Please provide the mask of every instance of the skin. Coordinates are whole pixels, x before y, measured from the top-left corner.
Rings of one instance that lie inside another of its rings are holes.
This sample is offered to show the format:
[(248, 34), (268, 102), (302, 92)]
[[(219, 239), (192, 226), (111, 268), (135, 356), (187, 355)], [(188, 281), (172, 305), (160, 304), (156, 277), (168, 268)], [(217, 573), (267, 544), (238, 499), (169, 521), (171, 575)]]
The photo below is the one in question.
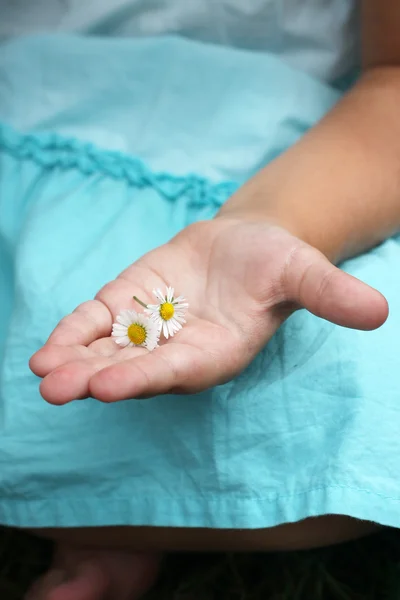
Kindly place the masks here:
[[(170, 392), (194, 393), (229, 380), (248, 365), (294, 308), (302, 306), (320, 316), (349, 327), (372, 329), (382, 324), (387, 314), (387, 303), (379, 293), (336, 268), (319, 252), (284, 230), (268, 223), (229, 218), (225, 216), (208, 222), (197, 223), (185, 229), (168, 244), (151, 252), (135, 263), (99, 292), (96, 299), (82, 305), (59, 325), (44, 348), (31, 359), (31, 366), (35, 373), (44, 377), (40, 390), (45, 399), (54, 404), (63, 404), (77, 398), (91, 396), (105, 402), (134, 398), (142, 398)], [(178, 335), (150, 353), (141, 348), (119, 348), (110, 337), (111, 326), (121, 306), (129, 305), (134, 294), (150, 302), (152, 287), (164, 288), (170, 280), (191, 299), (187, 324)]]
[[(189, 394), (228, 381), (243, 370), (293, 310), (302, 308), (340, 325), (361, 329), (375, 329), (384, 323), (389, 309), (382, 294), (336, 268), (333, 264), (370, 248), (400, 229), (400, 5), (392, 0), (366, 0), (362, 3), (363, 73), (357, 84), (321, 122), (292, 147), (245, 184), (223, 207), (216, 219), (189, 226), (167, 244), (147, 254), (98, 292), (96, 299), (82, 305), (60, 323), (43, 348), (31, 358), (30, 367), (42, 379), (41, 394), (51, 404), (61, 404), (90, 396), (107, 403), (130, 398), (140, 399), (169, 392)], [(151, 289), (171, 283), (190, 300), (188, 323), (176, 337), (150, 354), (140, 349), (119, 349), (110, 338), (111, 326), (121, 306), (128, 306), (133, 295), (151, 302)], [(375, 526), (343, 517), (329, 516), (256, 532), (232, 531), (223, 538), (229, 548), (258, 550), (304, 548), (335, 543), (371, 532)], [(98, 546), (156, 549), (211, 549), (222, 539), (220, 531), (167, 530), (165, 545), (160, 529), (126, 527), (121, 531), (111, 528), (90, 532), (83, 530), (37, 532), (73, 545), (92, 544), (92, 554)], [(51, 598), (40, 591), (35, 598)]]
[[(291, 312), (301, 307), (340, 325), (361, 329), (375, 329), (386, 320), (388, 309), (386, 302), (379, 293), (334, 267), (332, 263), (372, 247), (400, 228), (400, 121), (398, 114), (400, 95), (400, 44), (397, 40), (400, 27), (400, 10), (389, 0), (365, 0), (363, 10), (364, 73), (351, 92), (314, 128), (295, 145), (261, 171), (238, 191), (224, 206), (216, 219), (191, 225), (166, 244), (147, 254), (98, 292), (96, 299), (80, 306), (59, 324), (44, 347), (31, 358), (30, 366), (43, 380), (40, 391), (48, 402), (59, 404), (90, 396), (107, 403), (130, 398), (143, 398), (169, 392), (192, 393), (229, 380), (243, 370)], [(133, 306), (133, 294), (150, 303), (152, 288), (164, 286), (171, 282), (190, 299), (188, 325), (172, 340), (151, 353), (135, 348), (119, 349), (109, 337), (112, 323), (122, 306)], [(235, 305), (230, 301), (234, 291)]]

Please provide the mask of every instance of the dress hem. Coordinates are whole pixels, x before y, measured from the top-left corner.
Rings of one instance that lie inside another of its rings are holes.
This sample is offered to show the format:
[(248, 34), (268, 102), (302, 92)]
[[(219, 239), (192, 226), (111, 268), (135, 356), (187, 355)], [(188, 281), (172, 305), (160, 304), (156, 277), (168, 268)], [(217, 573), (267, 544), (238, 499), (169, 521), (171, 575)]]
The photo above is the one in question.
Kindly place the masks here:
[(400, 499), (364, 489), (337, 485), (328, 485), (293, 494), (272, 499), (230, 496), (223, 498), (196, 499), (192, 498), (163, 498), (162, 503), (150, 498), (133, 499), (102, 497), (82, 499), (43, 499), (0, 501), (0, 521), (2, 525), (26, 528), (53, 528), (123, 526), (146, 526), (227, 529), (253, 529), (268, 528), (287, 523), (297, 522), (306, 518), (327, 515), (343, 515), (366, 521), (372, 521), (384, 526), (400, 528)]

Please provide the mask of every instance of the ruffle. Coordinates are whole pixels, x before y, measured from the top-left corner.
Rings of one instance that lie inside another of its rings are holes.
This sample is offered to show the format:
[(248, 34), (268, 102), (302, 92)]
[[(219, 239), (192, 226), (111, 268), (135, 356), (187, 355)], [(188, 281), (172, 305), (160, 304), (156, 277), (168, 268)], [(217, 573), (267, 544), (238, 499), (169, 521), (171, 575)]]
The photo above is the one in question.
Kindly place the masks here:
[(107, 177), (125, 181), (129, 185), (139, 188), (152, 187), (161, 195), (170, 200), (174, 200), (184, 195), (189, 195), (196, 205), (214, 204), (219, 207), (239, 188), (237, 183), (226, 181), (218, 183), (212, 183), (208, 179), (192, 174), (185, 176), (176, 176), (168, 173), (154, 172), (150, 169), (138, 158), (122, 152), (105, 150), (97, 147), (92, 144), (73, 138), (64, 137), (55, 133), (21, 133), (4, 124), (0, 124), (0, 151), (6, 152), (19, 160), (26, 160), (34, 162), (44, 169), (60, 169), (65, 170), (76, 169), (84, 175), (89, 176), (100, 173)]

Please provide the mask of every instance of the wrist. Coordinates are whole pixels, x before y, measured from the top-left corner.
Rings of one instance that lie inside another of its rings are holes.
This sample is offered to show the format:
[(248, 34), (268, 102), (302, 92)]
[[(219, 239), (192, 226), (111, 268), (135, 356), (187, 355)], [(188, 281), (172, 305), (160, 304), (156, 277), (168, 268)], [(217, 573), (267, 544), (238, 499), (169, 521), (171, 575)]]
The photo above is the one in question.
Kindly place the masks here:
[(344, 233), (340, 227), (333, 228), (329, 226), (329, 221), (324, 213), (316, 211), (308, 201), (299, 202), (300, 193), (294, 195), (282, 193), (282, 188), (278, 189), (271, 185), (267, 171), (271, 167), (267, 167), (266, 172), (261, 172), (246, 184), (230, 198), (217, 214), (217, 218), (221, 217), (267, 223), (285, 230), (293, 236), (322, 252), (330, 261), (336, 263), (352, 252), (346, 243)]
[(299, 141), (252, 178), (226, 203), (220, 214), (235, 214), (241, 218), (272, 221), (319, 250), (335, 263), (364, 251), (379, 243), (400, 229), (400, 125), (397, 102), (400, 98), (400, 73), (398, 69), (369, 71), (346, 97), (318, 124)]

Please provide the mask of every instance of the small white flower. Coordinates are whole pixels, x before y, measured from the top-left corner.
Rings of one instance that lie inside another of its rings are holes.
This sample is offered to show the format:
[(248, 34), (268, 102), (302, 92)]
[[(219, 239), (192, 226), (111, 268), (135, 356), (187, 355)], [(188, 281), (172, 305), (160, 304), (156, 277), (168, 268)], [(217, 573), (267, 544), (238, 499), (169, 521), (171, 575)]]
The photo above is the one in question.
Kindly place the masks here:
[(162, 331), (165, 338), (171, 337), (182, 328), (182, 324), (186, 322), (184, 318), (185, 312), (189, 305), (183, 296), (180, 296), (174, 299), (174, 289), (171, 287), (167, 287), (165, 296), (163, 295), (160, 289), (153, 290), (153, 293), (159, 301), (159, 303), (153, 305), (149, 304), (145, 310), (146, 313), (150, 315), (153, 320), (157, 325), (159, 331)]
[(159, 337), (159, 330), (156, 323), (148, 317), (133, 310), (122, 310), (120, 314), (116, 317), (116, 322), (112, 327), (112, 336), (116, 338), (114, 342), (123, 347), (145, 347), (150, 351), (155, 349), (158, 345)]

